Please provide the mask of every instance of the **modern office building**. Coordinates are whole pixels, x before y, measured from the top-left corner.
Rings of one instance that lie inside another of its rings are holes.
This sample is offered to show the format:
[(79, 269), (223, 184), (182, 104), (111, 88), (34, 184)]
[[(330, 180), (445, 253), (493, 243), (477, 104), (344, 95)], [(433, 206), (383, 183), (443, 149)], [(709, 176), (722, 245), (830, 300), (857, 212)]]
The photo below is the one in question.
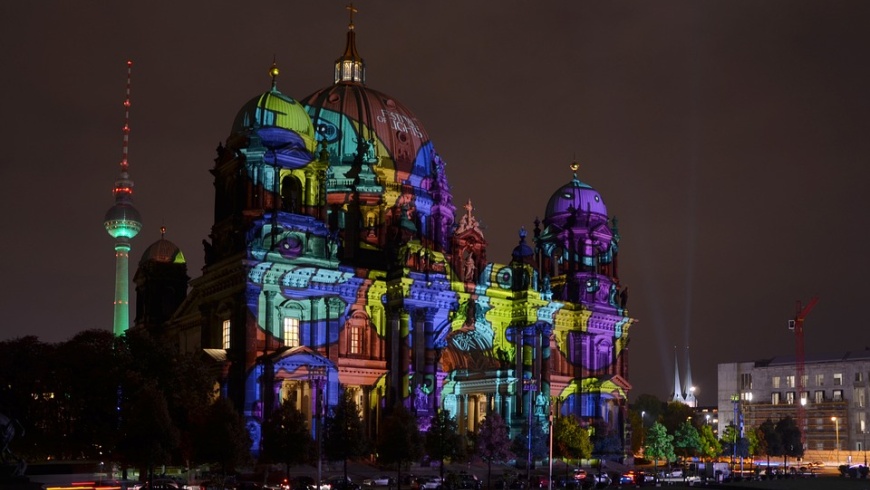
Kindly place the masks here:
[[(748, 362), (723, 363), (718, 365), (718, 399), (719, 429), (722, 434), (725, 427), (740, 421), (741, 413), (745, 428), (757, 427), (768, 418), (775, 422), (787, 416), (802, 420), (806, 451), (845, 461), (850, 456), (863, 458), (867, 440), (868, 394), (870, 371), (870, 350), (866, 349), (831, 355), (806, 355), (803, 384), (796, 381), (797, 368), (794, 355)], [(805, 388), (800, 393), (796, 387), (801, 385)], [(803, 418), (798, 415), (801, 407), (804, 413)]]

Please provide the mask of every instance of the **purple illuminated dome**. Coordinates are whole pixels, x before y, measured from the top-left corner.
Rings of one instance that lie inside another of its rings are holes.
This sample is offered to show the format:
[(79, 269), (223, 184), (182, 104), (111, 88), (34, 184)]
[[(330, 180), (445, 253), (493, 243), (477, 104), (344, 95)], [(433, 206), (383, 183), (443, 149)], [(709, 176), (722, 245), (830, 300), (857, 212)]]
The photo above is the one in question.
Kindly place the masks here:
[(571, 215), (574, 210), (578, 216), (590, 214), (598, 215), (606, 219), (607, 215), (607, 208), (599, 193), (589, 185), (578, 180), (575, 175), (573, 180), (555, 192), (548, 202), (544, 219), (550, 221), (564, 219)]
[(541, 238), (545, 241), (552, 241), (567, 249), (573, 249), (582, 244), (580, 253), (584, 256), (583, 260), (589, 264), (593, 262), (593, 256), (600, 256), (598, 260), (608, 263), (613, 252), (610, 247), (615, 244), (613, 231), (610, 227), (606, 206), (599, 192), (577, 178), (576, 172), (579, 165), (575, 163), (570, 166), (575, 172), (572, 180), (554, 193), (548, 202), (543, 223), (545, 228)]

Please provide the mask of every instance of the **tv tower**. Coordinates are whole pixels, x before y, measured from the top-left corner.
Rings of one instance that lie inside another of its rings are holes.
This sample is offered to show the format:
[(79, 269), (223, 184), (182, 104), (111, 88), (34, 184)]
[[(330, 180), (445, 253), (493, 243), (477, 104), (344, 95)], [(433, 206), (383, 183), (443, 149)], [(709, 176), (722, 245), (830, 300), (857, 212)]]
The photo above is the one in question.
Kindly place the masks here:
[(132, 205), (133, 182), (128, 173), (128, 143), (130, 130), (129, 119), (132, 61), (127, 61), (127, 74), (126, 97), (124, 102), (125, 112), (125, 121), (123, 129), (122, 159), (120, 163), (120, 173), (114, 185), (113, 192), (115, 203), (107, 212), (105, 216), (104, 225), (109, 235), (115, 239), (115, 255), (116, 259), (113, 334), (118, 337), (128, 330), (130, 325), (129, 314), (129, 253), (131, 249), (130, 240), (137, 235), (142, 226), (141, 219), (138, 211)]

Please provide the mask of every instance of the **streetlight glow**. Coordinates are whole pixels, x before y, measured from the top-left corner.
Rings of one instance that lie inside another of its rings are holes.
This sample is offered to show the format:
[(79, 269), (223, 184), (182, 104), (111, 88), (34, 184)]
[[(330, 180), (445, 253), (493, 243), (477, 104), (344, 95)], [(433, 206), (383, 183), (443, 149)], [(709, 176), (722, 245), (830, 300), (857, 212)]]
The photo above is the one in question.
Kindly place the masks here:
[(839, 422), (838, 417), (832, 415), (831, 420), (836, 423), (835, 424), (835, 428), (836, 446), (835, 445), (836, 453), (836, 464), (839, 465)]

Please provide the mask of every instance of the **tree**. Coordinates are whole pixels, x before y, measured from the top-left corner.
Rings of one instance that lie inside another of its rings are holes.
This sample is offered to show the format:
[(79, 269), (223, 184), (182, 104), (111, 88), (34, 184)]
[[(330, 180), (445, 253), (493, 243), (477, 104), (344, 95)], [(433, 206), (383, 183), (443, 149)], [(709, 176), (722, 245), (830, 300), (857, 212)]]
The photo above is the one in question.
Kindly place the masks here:
[(487, 476), (488, 488), (491, 488), (491, 471), (492, 463), (500, 463), (508, 460), (514, 457), (513, 453), (509, 450), (510, 444), (509, 431), (502, 417), (497, 413), (491, 413), (481, 422), (475, 441), (475, 454), (487, 463)]
[(600, 418), (593, 422), (591, 437), (593, 447), (592, 454), (602, 459), (606, 459), (613, 456), (621, 456), (624, 451), (623, 443), (618, 433)]
[(150, 382), (141, 387), (136, 393), (129, 393), (122, 407), (123, 416), (120, 429), (121, 437), (118, 447), (123, 462), (135, 465), (146, 470), (149, 480), (153, 478), (153, 467), (157, 464), (165, 464), (171, 462), (171, 456), (178, 443), (177, 429), (172, 423), (166, 401), (163, 392), (157, 387), (155, 382)]
[(666, 463), (674, 461), (676, 457), (674, 453), (673, 441), (674, 437), (668, 433), (663, 424), (656, 422), (650, 428), (647, 432), (646, 441), (644, 447), (644, 453), (648, 459), (654, 460), (654, 472), (657, 472), (657, 468), (658, 460), (662, 459)]
[(403, 466), (421, 458), (423, 449), (421, 435), (415, 419), (402, 404), (397, 404), (383, 421), (378, 437), (377, 448), (379, 461), (387, 465), (395, 465), (397, 472), (397, 481), (401, 483), (401, 478)]
[(544, 457), (548, 454), (548, 435), (544, 433), (541, 424), (536, 417), (532, 419), (531, 436), (530, 435), (530, 428), (527, 420), (521, 431), (513, 440), (511, 444), (511, 450), (515, 454), (518, 461), (526, 461), (527, 465), (527, 473), (530, 473), (531, 468), (535, 461)]
[(676, 453), (684, 458), (688, 458), (697, 455), (701, 448), (701, 439), (698, 430), (687, 420), (680, 425), (675, 432), (673, 444)]
[(772, 420), (769, 418), (759, 426), (757, 430), (759, 439), (759, 445), (764, 454), (767, 456), (767, 467), (770, 468), (770, 456), (777, 456), (782, 454), (782, 443), (779, 435), (776, 431), (775, 425)]
[[(588, 429), (582, 426), (576, 415), (571, 415), (559, 417), (554, 420), (554, 434), (553, 438), (554, 450), (555, 455), (564, 459), (576, 459), (579, 466), (582, 459), (591, 457), (593, 447)], [(566, 472), (569, 470), (566, 464)]]
[(684, 403), (672, 401), (666, 405), (665, 410), (661, 418), (661, 422), (670, 434), (675, 434), (677, 429), (686, 421), (694, 418), (694, 409)]
[(296, 409), (290, 401), (285, 401), (278, 410), (275, 410), (263, 425), (262, 434), (262, 443), (261, 462), (283, 463), (285, 467), (285, 477), (289, 478), (290, 466), (301, 464), (309, 460), (313, 446), (313, 439), (304, 414)]
[(444, 474), (444, 459), (459, 460), (464, 459), (466, 455), (465, 442), (462, 437), (458, 434), (458, 427), (456, 422), (447, 411), (439, 410), (425, 434), (425, 449), (430, 458), (440, 462), (439, 475), (443, 482)]
[(632, 410), (639, 414), (643, 414), (642, 421), (645, 427), (650, 427), (654, 422), (659, 421), (660, 416), (665, 412), (666, 403), (665, 403), (653, 395), (649, 394), (642, 394), (637, 397), (632, 405)]
[(339, 402), (334, 408), (333, 412), (327, 417), (324, 431), (323, 450), (329, 460), (343, 461), (344, 476), (346, 481), (348, 472), (347, 467), (348, 460), (356, 458), (365, 454), (368, 448), (363, 425), (358, 408), (351, 393), (344, 389), (339, 398)]
[(65, 445), (63, 458), (77, 457), (97, 460), (114, 452), (120, 421), (118, 411), (118, 393), (126, 363), (122, 361), (122, 356), (116, 349), (116, 337), (108, 330), (86, 330), (77, 334), (71, 339), (58, 345), (53, 361), (45, 361), (55, 364), (54, 382), (56, 387), (55, 396), (61, 399), (63, 406), (61, 412), (68, 430), (64, 434)]
[(630, 449), (633, 454), (638, 454), (641, 450), (643, 443), (645, 432), (645, 428), (643, 422), (645, 415), (642, 417), (640, 412), (633, 409), (628, 411), (628, 422), (631, 429)]
[(710, 425), (704, 425), (700, 431), (700, 437), (701, 447), (699, 452), (701, 457), (708, 459), (716, 458), (722, 454), (722, 447), (720, 443), (716, 438)]
[(775, 427), (775, 431), (779, 436), (781, 441), (782, 453), (784, 457), (784, 462), (787, 466), (788, 457), (790, 456), (795, 458), (802, 457), (804, 452), (801, 437), (801, 432), (797, 425), (795, 420), (790, 416), (789, 415), (777, 422)]
[(49, 457), (61, 458), (64, 426), (61, 419), (60, 398), (48, 395), (55, 392), (55, 383), (54, 346), (39, 341), (38, 337), (27, 336), (0, 342), (0, 413), (20, 423), (27, 437), (15, 437), (8, 448), (24, 459), (45, 459)]
[(744, 431), (748, 445), (748, 451), (751, 458), (764, 453), (761, 450), (760, 445), (762, 441), (759, 441), (759, 437), (758, 428), (745, 428)]
[(249, 462), (252, 442), (244, 421), (229, 400), (221, 398), (212, 403), (206, 410), (206, 414), (196, 431), (196, 453), (198, 462), (215, 464), (219, 466), (224, 476), (235, 471), (239, 467)]

